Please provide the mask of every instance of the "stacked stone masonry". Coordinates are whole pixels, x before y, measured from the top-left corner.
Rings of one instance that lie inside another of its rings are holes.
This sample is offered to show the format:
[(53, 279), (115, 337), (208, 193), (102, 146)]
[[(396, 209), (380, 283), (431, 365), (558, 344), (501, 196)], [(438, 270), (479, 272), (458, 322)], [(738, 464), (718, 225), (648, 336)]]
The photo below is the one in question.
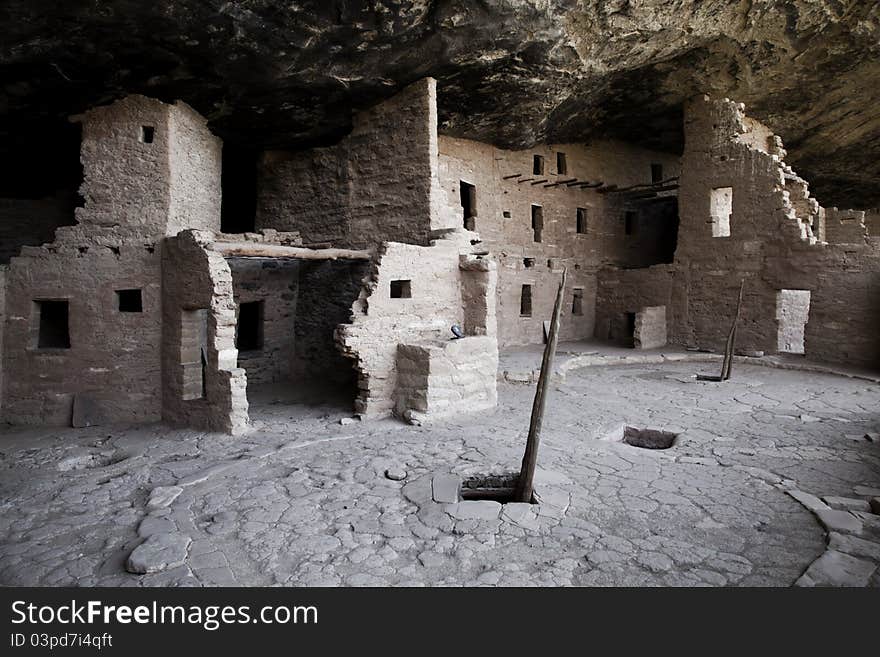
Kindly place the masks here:
[[(728, 99), (695, 98), (685, 106), (685, 148), (681, 157), (619, 142), (541, 145), (518, 152), (437, 133), (437, 83), (427, 78), (352, 119), (352, 132), (335, 145), (298, 152), (266, 151), (258, 168), (256, 233), (221, 234), (221, 143), (198, 114), (186, 105), (132, 96), (73, 118), (82, 124), (83, 203), (71, 218), (62, 200), (0, 200), (4, 228), (32, 225), (0, 249), (0, 374), (0, 409), (8, 422), (65, 424), (155, 420), (236, 434), (248, 430), (247, 383), (356, 383), (354, 411), (366, 419), (394, 414), (413, 422), (494, 406), (499, 345), (542, 344), (563, 268), (568, 272), (560, 339), (603, 339), (649, 350), (669, 343), (720, 351), (726, 339), (742, 280), (745, 290), (738, 339), (739, 350), (800, 354), (818, 360), (880, 365), (880, 263), (879, 212), (823, 209), (788, 164), (781, 139)], [(254, 251), (227, 257), (216, 245), (230, 242)], [(357, 250), (360, 255), (338, 258), (333, 247)]]

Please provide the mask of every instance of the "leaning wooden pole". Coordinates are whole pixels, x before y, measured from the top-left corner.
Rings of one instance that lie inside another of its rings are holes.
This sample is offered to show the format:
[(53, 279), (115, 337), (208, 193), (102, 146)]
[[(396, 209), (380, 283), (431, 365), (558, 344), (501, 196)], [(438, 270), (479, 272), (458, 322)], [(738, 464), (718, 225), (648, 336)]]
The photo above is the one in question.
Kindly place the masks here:
[(737, 328), (741, 312), (745, 279), (742, 279), (735, 314), (726, 344), (721, 376), (722, 381), (727, 380), (730, 378), (734, 354)]
[(528, 436), (520, 473), (513, 501), (528, 503), (532, 501), (534, 478), (547, 391), (552, 374), (552, 365), (557, 345), (561, 312), (567, 273), (564, 268), (553, 310), (550, 328), (543, 355), (542, 364), (532, 409)]

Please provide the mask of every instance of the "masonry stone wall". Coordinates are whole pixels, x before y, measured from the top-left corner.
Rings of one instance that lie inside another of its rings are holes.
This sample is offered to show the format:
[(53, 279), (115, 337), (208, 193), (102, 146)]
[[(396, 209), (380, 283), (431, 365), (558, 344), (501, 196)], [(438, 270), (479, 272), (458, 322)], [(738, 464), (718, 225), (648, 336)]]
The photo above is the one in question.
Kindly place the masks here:
[(294, 357), (294, 334), (296, 321), (300, 266), (298, 260), (230, 258), (228, 262), (232, 275), (237, 322), (241, 303), (259, 302), (262, 315), (259, 329), (262, 339), (258, 350), (238, 350), (238, 366), (246, 371), (248, 384), (277, 382), (290, 380)]
[[(187, 217), (206, 225), (219, 225), (219, 186), (209, 182), (216, 174), (219, 185), (218, 141), (210, 135), (203, 121), (182, 104), (172, 105), (134, 95), (76, 118), (83, 123), (81, 157), (85, 173), (81, 190), (86, 203), (75, 211), (77, 224), (57, 228), (54, 241), (40, 247), (26, 246), (10, 262), (6, 276), (6, 310), (3, 351), (3, 417), (14, 423), (71, 424), (74, 406), (81, 401), (96, 422), (159, 420), (163, 416), (162, 377), (163, 300), (162, 249), (165, 236)], [(69, 335), (50, 347), (40, 345), (41, 319), (49, 301), (67, 302), (67, 327), (61, 315), (54, 318), (51, 330)], [(127, 290), (140, 297), (140, 306), (121, 303), (119, 292)]]
[[(3, 344), (4, 386), (3, 415), (6, 421), (18, 424), (70, 425), (75, 396), (86, 397), (101, 409), (100, 416), (117, 421), (155, 421), (161, 418), (161, 277), (160, 256), (156, 248), (119, 242), (115, 247), (92, 244), (58, 244), (48, 247), (25, 247), (20, 256), (13, 258), (7, 272), (6, 327)], [(41, 348), (39, 344), (41, 300), (62, 300), (68, 303), (69, 348)], [(117, 290), (140, 289), (142, 312), (120, 312)]]
[(237, 366), (238, 354), (235, 345), (236, 308), (231, 270), (223, 256), (204, 247), (214, 238), (211, 233), (184, 230), (177, 237), (165, 239), (162, 268), (163, 301), (162, 362), (162, 418), (171, 424), (236, 434), (244, 432), (248, 424), (247, 379), (245, 371)]
[(420, 423), (428, 419), (435, 419), (493, 408), (497, 403), (497, 387), (498, 350), (496, 340), (489, 336), (471, 336), (454, 340), (439, 340), (433, 343), (399, 344), (397, 355), (397, 371), (396, 414), (411, 422)]
[(259, 175), (256, 226), (300, 231), (305, 244), (330, 241), (336, 246), (359, 248), (377, 246), (386, 240), (428, 245), (430, 231), (439, 227), (437, 196), (437, 156), (436, 81), (427, 78), (411, 85), (390, 99), (353, 117), (353, 131), (339, 143), (331, 147), (291, 153), (269, 152), (262, 158)]
[[(399, 344), (415, 345), (445, 342), (453, 338), (452, 325), (463, 326), (466, 312), (461, 281), (462, 273), (460, 256), (472, 254), (471, 240), (477, 236), (472, 232), (459, 229), (433, 241), (429, 247), (391, 242), (384, 245), (370, 275), (370, 280), (353, 306), (350, 323), (341, 325), (337, 332), (337, 341), (343, 354), (352, 359), (358, 373), (358, 397), (354, 408), (363, 417), (383, 417), (394, 411), (398, 394), (397, 361)], [(489, 329), (483, 331), (493, 344), (495, 317), (488, 317)], [(403, 296), (393, 297), (393, 292), (405, 289)]]
[[(687, 104), (685, 115), (685, 145), (679, 191), (680, 227), (674, 265), (656, 266), (642, 272), (607, 269), (600, 273), (597, 315), (600, 323), (620, 321), (622, 315), (645, 306), (666, 305), (670, 340), (679, 344), (718, 351), (722, 350), (736, 306), (740, 282), (745, 281), (744, 298), (736, 345), (741, 350), (776, 353), (783, 338), (777, 305), (781, 289), (811, 291), (807, 323), (804, 329), (805, 354), (812, 359), (871, 365), (880, 364), (880, 339), (875, 328), (880, 319), (880, 253), (877, 240), (864, 236), (861, 213), (823, 209), (810, 195), (806, 182), (785, 164), (781, 139), (745, 116), (742, 104), (700, 97)], [(718, 230), (719, 215), (712, 203), (714, 189), (732, 189), (728, 234)], [(844, 214), (854, 215), (854, 230), (847, 235), (838, 218)]]
[[(563, 181), (599, 182), (624, 187), (651, 182), (652, 164), (662, 165), (664, 177), (676, 177), (679, 172), (678, 157), (657, 153), (614, 142), (597, 142), (591, 145), (565, 144), (541, 146), (525, 151), (508, 151), (481, 143), (440, 135), (440, 183), (444, 200), (443, 216), (456, 217), (460, 226), (465, 220), (461, 197), (461, 182), (475, 186), (475, 214), (471, 224), (498, 263), (499, 277), (497, 297), (500, 345), (536, 344), (544, 341), (544, 323), (551, 315), (563, 265), (568, 268), (568, 286), (560, 329), (561, 340), (585, 339), (593, 336), (597, 271), (606, 263), (637, 265), (659, 239), (649, 213), (641, 218), (645, 229), (636, 235), (625, 235), (625, 211), (640, 211), (610, 194), (600, 193), (594, 189), (569, 186)], [(540, 206), (543, 225), (538, 243), (532, 221), (532, 205)], [(523, 285), (531, 286), (531, 313), (524, 315), (522, 305)], [(543, 157), (544, 174), (533, 174), (534, 156)], [(578, 207), (585, 211), (585, 232), (578, 233)], [(557, 153), (565, 155), (565, 173), (557, 171)], [(583, 301), (574, 315), (573, 299), (575, 289)]]

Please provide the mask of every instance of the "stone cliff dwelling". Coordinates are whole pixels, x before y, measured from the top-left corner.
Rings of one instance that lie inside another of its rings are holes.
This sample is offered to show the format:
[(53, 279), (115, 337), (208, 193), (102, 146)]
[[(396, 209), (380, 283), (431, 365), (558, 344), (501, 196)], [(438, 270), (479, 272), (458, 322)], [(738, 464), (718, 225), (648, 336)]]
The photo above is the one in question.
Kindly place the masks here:
[(0, 586), (511, 586), (880, 585), (880, 4), (847, 0), (576, 2), (413, 2), (119, 1), (99, 3), (5, 3), (0, 62)]
[[(822, 208), (788, 165), (781, 140), (729, 99), (694, 98), (684, 107), (684, 152), (679, 156), (618, 141), (550, 144), (518, 152), (437, 133), (436, 81), (427, 78), (355, 117), (352, 132), (334, 145), (302, 151), (264, 151), (256, 160), (249, 216), (243, 192), (223, 176), (223, 144), (188, 105), (132, 96), (71, 118), (82, 127), (83, 203), (70, 218), (57, 210), (4, 200), (4, 214), (29, 216), (2, 265), (2, 410), (8, 423), (68, 425), (158, 421), (237, 434), (248, 429), (248, 396), (326, 388), (364, 419), (394, 415), (413, 422), (494, 407), (499, 348), (543, 343), (561, 270), (569, 271), (560, 339), (606, 341), (641, 350), (673, 345), (708, 351), (722, 351), (739, 284), (746, 280), (744, 310), (738, 343), (741, 353), (802, 354), (815, 360), (871, 366), (879, 363), (880, 241), (875, 233), (880, 213)], [(229, 194), (239, 214), (223, 213), (224, 194)], [(452, 326), (460, 327), (465, 337), (454, 339)]]

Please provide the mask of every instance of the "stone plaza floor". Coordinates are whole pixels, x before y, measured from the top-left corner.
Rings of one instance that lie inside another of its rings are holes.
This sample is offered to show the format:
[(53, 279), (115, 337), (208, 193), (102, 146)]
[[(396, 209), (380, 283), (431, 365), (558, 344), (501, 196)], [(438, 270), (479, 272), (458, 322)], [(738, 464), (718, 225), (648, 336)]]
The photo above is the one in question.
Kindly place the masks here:
[[(392, 419), (360, 423), (336, 400), (316, 394), (293, 405), (282, 387), (252, 395), (252, 432), (242, 438), (164, 427), (6, 428), (0, 434), (0, 585), (154, 586), (262, 585), (523, 586), (616, 585), (633, 586), (880, 585), (880, 517), (870, 512), (869, 500), (880, 494), (880, 386), (875, 381), (738, 363), (730, 382), (697, 382), (694, 373), (717, 373), (718, 363), (680, 361), (571, 368), (551, 385), (539, 458), (536, 505), (454, 500), (437, 493), (439, 485), (477, 474), (513, 472), (520, 466), (535, 385), (502, 380), (496, 410), (413, 427)], [(647, 450), (620, 442), (624, 426), (661, 429), (679, 434), (670, 449)]]

